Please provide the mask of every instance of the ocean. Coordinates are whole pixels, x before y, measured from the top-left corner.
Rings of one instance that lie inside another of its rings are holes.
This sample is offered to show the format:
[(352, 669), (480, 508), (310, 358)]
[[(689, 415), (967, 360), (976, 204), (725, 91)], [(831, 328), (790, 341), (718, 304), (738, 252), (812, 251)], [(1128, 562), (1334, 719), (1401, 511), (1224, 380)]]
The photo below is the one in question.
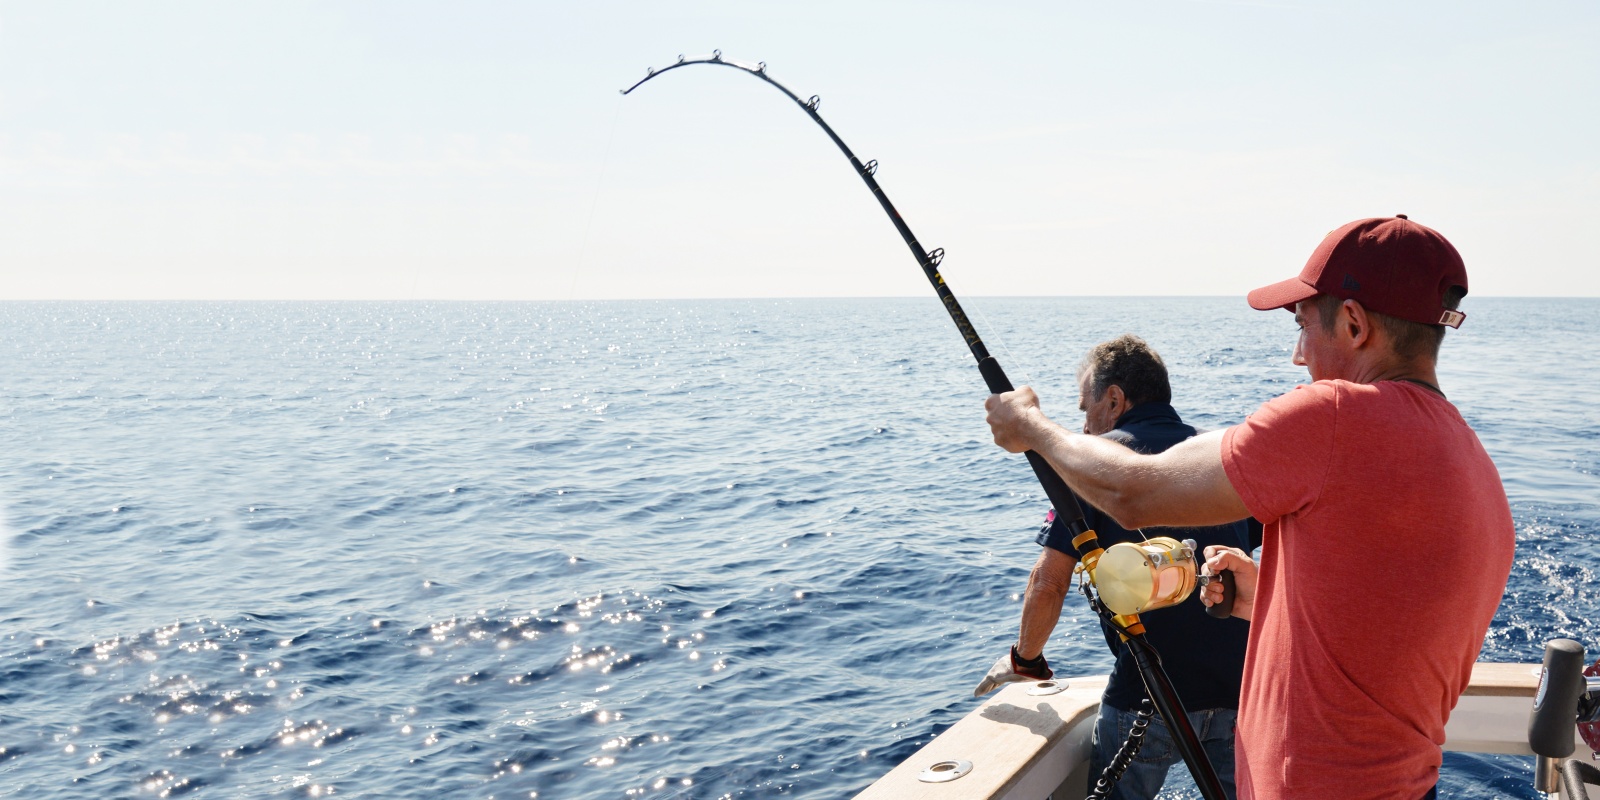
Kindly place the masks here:
[[(0, 303), (0, 795), (38, 799), (94, 797), (721, 798), (850, 796), (976, 707), (970, 690), (1012, 638), (1046, 500), (1023, 460), (992, 445), (982, 415), (986, 389), (941, 305), (927, 299), (499, 303)], [(1600, 648), (1600, 602), (1592, 590), (1600, 524), (1600, 378), (1592, 366), (1600, 299), (1467, 298), (1468, 322), (1445, 340), (1440, 380), (1501, 469), (1519, 533), (1515, 569), (1481, 659), (1538, 662), (1545, 640), (1566, 635)], [(1241, 298), (968, 298), (967, 312), (1015, 383), (1035, 385), (1053, 417), (1077, 424), (1074, 368), (1087, 346), (1129, 330), (1148, 339), (1168, 360), (1178, 411), (1200, 428), (1226, 427), (1306, 378), (1289, 360), (1296, 330), (1288, 314), (1251, 312)], [(1534, 798), (1530, 758), (1447, 754), (1441, 797)], [(1060, 675), (1103, 673), (1112, 663), (1091, 613), (1073, 596), (1046, 651)], [(1177, 784), (1164, 797), (1199, 796)]]

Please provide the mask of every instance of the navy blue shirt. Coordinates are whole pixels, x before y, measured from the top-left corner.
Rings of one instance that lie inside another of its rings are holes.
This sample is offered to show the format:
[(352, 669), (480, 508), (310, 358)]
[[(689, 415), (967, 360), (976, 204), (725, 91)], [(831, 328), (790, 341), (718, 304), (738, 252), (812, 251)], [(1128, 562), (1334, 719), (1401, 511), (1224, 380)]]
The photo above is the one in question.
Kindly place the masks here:
[[(1221, 708), (1237, 709), (1249, 623), (1236, 618), (1218, 620), (1206, 614), (1196, 595), (1175, 606), (1141, 614), (1148, 640), (1160, 654), (1162, 663), (1187, 711)], [(1198, 432), (1183, 422), (1169, 403), (1145, 403), (1131, 409), (1118, 418), (1112, 430), (1102, 436), (1143, 454), (1160, 453)], [(1117, 659), (1102, 701), (1120, 710), (1134, 710), (1147, 694), (1135, 660), (1114, 629), (1102, 621), (1103, 633)], [(1261, 545), (1261, 527), (1255, 520), (1246, 520), (1215, 527), (1146, 529), (1145, 535), (1196, 540), (1202, 559), (1205, 546), (1215, 544), (1238, 547), (1249, 553)], [(1138, 542), (1146, 538), (1135, 531), (1127, 531), (1102, 512), (1084, 505), (1085, 524), (1097, 533), (1102, 548), (1120, 542)], [(1082, 560), (1071, 542), (1072, 534), (1052, 516), (1038, 535), (1038, 543)]]

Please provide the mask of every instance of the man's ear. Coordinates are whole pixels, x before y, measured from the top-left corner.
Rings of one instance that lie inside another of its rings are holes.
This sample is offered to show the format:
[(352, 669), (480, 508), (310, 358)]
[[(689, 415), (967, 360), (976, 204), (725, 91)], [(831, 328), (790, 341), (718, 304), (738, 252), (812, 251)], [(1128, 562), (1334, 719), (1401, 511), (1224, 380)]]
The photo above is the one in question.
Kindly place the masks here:
[(1347, 334), (1353, 349), (1359, 349), (1368, 345), (1373, 341), (1375, 321), (1360, 302), (1352, 299), (1347, 299), (1340, 305), (1338, 329)]
[(1119, 385), (1113, 384), (1107, 388), (1107, 394), (1111, 397), (1114, 407), (1121, 409), (1125, 407), (1127, 403), (1127, 398), (1125, 393)]

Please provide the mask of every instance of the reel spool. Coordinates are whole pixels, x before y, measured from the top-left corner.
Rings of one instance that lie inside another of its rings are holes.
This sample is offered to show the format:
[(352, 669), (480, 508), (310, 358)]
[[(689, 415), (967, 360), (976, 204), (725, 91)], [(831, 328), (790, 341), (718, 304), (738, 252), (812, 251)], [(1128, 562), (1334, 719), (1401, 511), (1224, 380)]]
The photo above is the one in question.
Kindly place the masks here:
[(1193, 543), (1166, 537), (1155, 537), (1142, 542), (1121, 542), (1106, 548), (1094, 568), (1094, 582), (1104, 605), (1117, 615), (1130, 616), (1177, 605), (1187, 599), (1196, 587), (1199, 565)]

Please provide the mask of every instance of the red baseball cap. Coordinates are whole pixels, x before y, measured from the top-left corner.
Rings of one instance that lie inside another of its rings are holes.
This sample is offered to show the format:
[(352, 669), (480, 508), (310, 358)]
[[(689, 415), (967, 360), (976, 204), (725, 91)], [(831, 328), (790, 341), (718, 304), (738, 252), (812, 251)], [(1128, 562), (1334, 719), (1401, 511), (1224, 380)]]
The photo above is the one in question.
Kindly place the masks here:
[(1468, 285), (1464, 263), (1455, 248), (1438, 232), (1409, 220), (1404, 214), (1393, 217), (1362, 219), (1331, 232), (1316, 249), (1298, 276), (1249, 292), (1249, 305), (1258, 310), (1289, 308), (1320, 293), (1358, 301), (1368, 310), (1419, 323), (1458, 328), (1466, 315), (1447, 306), (1449, 295), (1464, 296)]

